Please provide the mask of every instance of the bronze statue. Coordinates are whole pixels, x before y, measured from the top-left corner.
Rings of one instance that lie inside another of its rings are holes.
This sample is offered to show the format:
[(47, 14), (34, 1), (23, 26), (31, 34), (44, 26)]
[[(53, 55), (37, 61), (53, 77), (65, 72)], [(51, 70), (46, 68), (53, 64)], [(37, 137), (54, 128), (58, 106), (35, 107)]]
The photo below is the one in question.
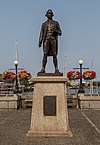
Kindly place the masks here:
[(42, 62), (42, 68), (40, 72), (43, 73), (45, 73), (45, 68), (47, 61), (47, 56), (53, 56), (53, 61), (55, 69), (55, 73), (58, 73), (59, 72), (58, 67), (57, 55), (58, 51), (58, 35), (59, 37), (62, 33), (61, 28), (60, 30), (60, 26), (58, 22), (53, 20), (52, 18), (54, 15), (51, 9), (49, 9), (46, 13), (45, 17), (46, 16), (48, 18), (46, 22), (43, 23), (41, 29), (40, 34), (38, 47), (39, 46), (40, 48), (43, 41), (43, 48), (44, 54)]

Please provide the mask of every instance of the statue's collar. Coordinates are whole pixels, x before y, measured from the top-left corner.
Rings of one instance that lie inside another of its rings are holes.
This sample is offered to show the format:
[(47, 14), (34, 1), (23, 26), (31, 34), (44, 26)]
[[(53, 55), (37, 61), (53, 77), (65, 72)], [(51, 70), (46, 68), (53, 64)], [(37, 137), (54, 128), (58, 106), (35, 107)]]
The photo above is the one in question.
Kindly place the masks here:
[(54, 19), (49, 19), (46, 21), (50, 22)]

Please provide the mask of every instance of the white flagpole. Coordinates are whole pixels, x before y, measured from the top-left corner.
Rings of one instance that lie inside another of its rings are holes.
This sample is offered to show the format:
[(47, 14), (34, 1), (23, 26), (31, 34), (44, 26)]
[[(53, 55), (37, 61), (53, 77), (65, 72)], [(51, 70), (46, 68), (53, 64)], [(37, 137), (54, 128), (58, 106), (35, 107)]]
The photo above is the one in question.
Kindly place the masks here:
[[(18, 40), (16, 38), (16, 59), (19, 63), (18, 51)], [(18, 83), (20, 86), (19, 77), (18, 79)], [(17, 73), (17, 75), (18, 75), (18, 74)]]
[(16, 38), (16, 60), (19, 61), (18, 54), (18, 40)]

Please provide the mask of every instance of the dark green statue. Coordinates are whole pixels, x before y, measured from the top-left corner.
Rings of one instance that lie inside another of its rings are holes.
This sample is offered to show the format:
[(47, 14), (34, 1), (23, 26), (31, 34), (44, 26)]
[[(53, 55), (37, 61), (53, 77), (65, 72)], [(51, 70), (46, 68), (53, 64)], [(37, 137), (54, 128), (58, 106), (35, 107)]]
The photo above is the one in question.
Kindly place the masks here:
[(54, 15), (51, 9), (49, 9), (46, 13), (45, 17), (46, 16), (48, 18), (46, 22), (43, 23), (41, 29), (40, 33), (39, 42), (38, 46), (41, 47), (42, 42), (43, 44), (43, 48), (44, 54), (42, 62), (42, 68), (40, 72), (43, 73), (45, 73), (45, 69), (47, 61), (47, 56), (53, 56), (53, 61), (55, 69), (55, 73), (58, 73), (59, 72), (58, 67), (57, 52), (58, 54), (58, 35), (59, 37), (62, 33), (61, 28), (60, 30), (60, 26), (58, 22), (53, 20), (52, 18)]

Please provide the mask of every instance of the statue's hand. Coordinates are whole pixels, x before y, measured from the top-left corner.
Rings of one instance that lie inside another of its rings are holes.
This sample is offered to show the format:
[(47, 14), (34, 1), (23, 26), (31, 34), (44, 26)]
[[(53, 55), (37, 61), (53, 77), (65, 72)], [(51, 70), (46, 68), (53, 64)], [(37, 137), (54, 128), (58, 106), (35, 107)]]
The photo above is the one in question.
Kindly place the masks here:
[(57, 30), (54, 30), (54, 35), (57, 36), (61, 36), (62, 32), (61, 34), (61, 31)]
[(62, 34), (61, 30), (60, 32), (59, 30), (58, 35), (61, 36)]
[(41, 43), (39, 43), (38, 46), (41, 47)]

